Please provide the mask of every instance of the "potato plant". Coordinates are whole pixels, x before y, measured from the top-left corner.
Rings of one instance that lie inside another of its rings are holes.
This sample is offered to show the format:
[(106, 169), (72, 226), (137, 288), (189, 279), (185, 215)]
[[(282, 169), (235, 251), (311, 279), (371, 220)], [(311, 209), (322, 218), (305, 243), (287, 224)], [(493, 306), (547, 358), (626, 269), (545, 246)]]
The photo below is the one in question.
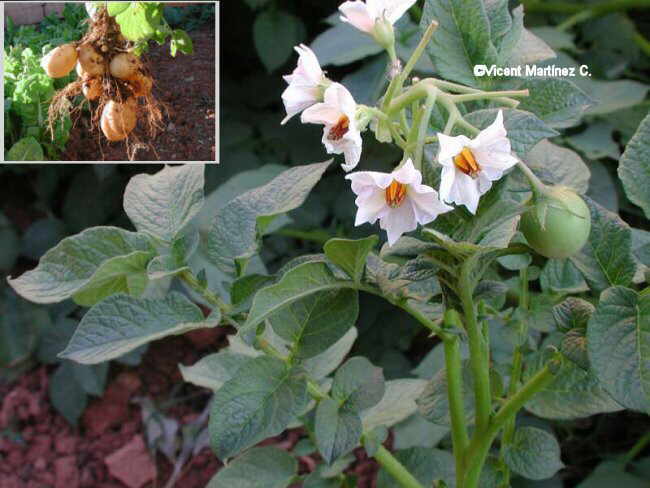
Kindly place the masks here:
[[(211, 448), (224, 465), (208, 488), (260, 486), (351, 487), (356, 481), (347, 470), (358, 447), (380, 464), (377, 487), (504, 488), (553, 478), (564, 466), (558, 442), (545, 420), (570, 420), (625, 410), (650, 414), (650, 289), (647, 285), (650, 237), (585, 195), (590, 171), (578, 156), (548, 141), (598, 103), (567, 79), (544, 78), (486, 79), (474, 75), (475, 64), (541, 62), (551, 49), (523, 26), (523, 8), (509, 9), (507, 2), (425, 2), (416, 46), (403, 64), (397, 55), (395, 40), (400, 18), (414, 5), (413, 0), (345, 2), (339, 7), (342, 18), (387, 53), (389, 82), (376, 104), (358, 104), (347, 85), (331, 78), (308, 45), (296, 45), (297, 63), (281, 96), (287, 115), (280, 123), (318, 124), (324, 149), (340, 159), (276, 169), (266, 183), (244, 191), (235, 184), (206, 198), (203, 165), (168, 166), (157, 173), (136, 175), (126, 186), (122, 205), (136, 231), (113, 227), (93, 227), (60, 242), (43, 256), (36, 268), (8, 281), (17, 293), (34, 302), (48, 305), (69, 299), (89, 308), (60, 357), (84, 364), (97, 364), (122, 356), (149, 342), (201, 328), (229, 327), (228, 345), (190, 365), (178, 365), (185, 380), (213, 391), (209, 424)], [(270, 273), (260, 260), (264, 237), (286, 224), (286, 214), (301, 207), (326, 173), (342, 180), (355, 198), (355, 226), (370, 232), (363, 238), (328, 237), (319, 253), (301, 255)], [(404, 314), (417, 324), (430, 351), (412, 376), (391, 377), (368, 358), (350, 351), (359, 343), (359, 310), (369, 296), (386, 304), (386, 311), (374, 323), (376, 334), (401, 328)], [(650, 214), (647, 178), (650, 166), (650, 116), (645, 116), (619, 160), (619, 179), (626, 193), (646, 217)], [(399, 152), (390, 172), (379, 171), (366, 148), (370, 137)], [(301, 428), (306, 436), (291, 452), (258, 444), (291, 428)], [(427, 444), (391, 452), (385, 442), (406, 420), (410, 435)], [(650, 440), (639, 432), (639, 442), (621, 462), (608, 466), (610, 478), (629, 478), (624, 467)], [(425, 52), (434, 60), (440, 76), (413, 77), (414, 68)], [(319, 463), (310, 473), (299, 473), (297, 457), (317, 452)]]
[(148, 41), (153, 39), (162, 44), (168, 36), (172, 36), (171, 52), (174, 57), (179, 49), (187, 54), (192, 52), (191, 39), (181, 30), (172, 31), (162, 18), (162, 3), (155, 2), (88, 2), (87, 9), (90, 15), (88, 31), (79, 41), (58, 46), (43, 57), (41, 64), (47, 75), (53, 78), (65, 77), (75, 68), (78, 78), (54, 95), (48, 114), (50, 127), (70, 110), (69, 97), (82, 94), (92, 107), (92, 120), (108, 141), (119, 141), (127, 139), (137, 124), (138, 117), (145, 119), (149, 137), (154, 137), (162, 122), (161, 106), (152, 93), (155, 78), (140, 56), (147, 48)]

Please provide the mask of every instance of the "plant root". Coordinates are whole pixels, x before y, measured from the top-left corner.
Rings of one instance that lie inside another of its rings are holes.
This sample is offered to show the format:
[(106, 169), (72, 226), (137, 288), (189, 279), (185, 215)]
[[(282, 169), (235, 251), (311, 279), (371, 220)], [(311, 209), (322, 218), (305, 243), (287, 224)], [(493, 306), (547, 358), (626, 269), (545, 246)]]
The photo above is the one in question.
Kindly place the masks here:
[[(137, 87), (128, 81), (111, 76), (109, 66), (112, 58), (119, 53), (128, 52), (133, 45), (120, 34), (119, 26), (112, 17), (108, 15), (106, 8), (100, 8), (93, 19), (87, 19), (88, 30), (81, 40), (75, 43), (75, 47), (90, 44), (103, 59), (104, 73), (101, 77), (101, 95), (94, 101), (90, 102), (90, 122), (91, 130), (97, 130), (101, 135), (101, 116), (105, 105), (111, 101), (122, 103), (133, 97)], [(152, 92), (136, 99), (136, 116), (143, 134), (146, 139), (153, 140), (164, 127), (163, 121), (165, 117), (169, 117), (169, 107), (156, 99)], [(83, 83), (88, 77), (72, 82), (53, 96), (48, 112), (48, 128), (52, 134), (57, 121), (69, 115), (80, 114), (82, 103), (72, 103), (71, 98), (81, 96)], [(129, 160), (133, 160), (138, 150), (146, 147), (134, 133), (135, 129), (124, 140)], [(141, 56), (137, 74), (147, 76), (153, 80), (150, 69)]]

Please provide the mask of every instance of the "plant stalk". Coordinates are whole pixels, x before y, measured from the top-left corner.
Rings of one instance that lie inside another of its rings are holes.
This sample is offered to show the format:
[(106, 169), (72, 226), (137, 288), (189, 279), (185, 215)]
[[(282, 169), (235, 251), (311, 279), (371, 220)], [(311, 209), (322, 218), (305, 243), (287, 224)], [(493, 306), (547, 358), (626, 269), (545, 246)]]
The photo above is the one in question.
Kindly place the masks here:
[[(460, 487), (464, 477), (465, 451), (469, 441), (465, 416), (462, 371), (462, 365), (460, 353), (459, 341), (457, 337), (453, 337), (453, 340), (444, 342), (445, 361), (447, 377), (447, 389), (452, 431), (452, 443), (456, 469), (456, 476)], [(446, 322), (450, 322), (455, 321), (458, 314), (455, 310), (450, 310), (445, 314)], [(447, 326), (455, 326), (452, 322)]]
[(379, 446), (374, 456), (374, 457), (382, 466), (399, 484), (403, 488), (424, 488), (422, 484), (385, 448), (383, 446)]
[(467, 451), (466, 458), (468, 460), (466, 484), (462, 488), (477, 488), (479, 483), (481, 472), (491, 445), (499, 431), (509, 419), (513, 417), (535, 394), (543, 389), (553, 381), (554, 377), (550, 367), (547, 365), (539, 371), (514, 395), (507, 400), (492, 419), (488, 430), (475, 436), (470, 445)]

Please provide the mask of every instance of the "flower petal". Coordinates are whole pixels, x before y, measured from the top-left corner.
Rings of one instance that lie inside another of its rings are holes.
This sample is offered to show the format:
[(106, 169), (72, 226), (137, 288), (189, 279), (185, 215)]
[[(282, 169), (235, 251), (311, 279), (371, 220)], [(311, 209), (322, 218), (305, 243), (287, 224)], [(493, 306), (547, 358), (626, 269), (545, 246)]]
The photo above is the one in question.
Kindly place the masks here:
[(422, 178), (421, 173), (417, 170), (415, 168), (411, 160), (412, 159), (407, 159), (405, 163), (399, 168), (392, 172), (393, 179), (403, 184), (409, 185), (413, 184), (420, 185)]
[(473, 179), (469, 176), (460, 171), (455, 169), (455, 174), (453, 183), (449, 191), (449, 195), (444, 200), (448, 202), (452, 202), (458, 205), (465, 205), (472, 214), (475, 214), (479, 201), (481, 193), (479, 192), (478, 181)]
[(282, 124), (286, 123), (290, 118), (317, 103), (318, 99), (318, 88), (307, 88), (291, 85), (286, 88), (282, 94), (282, 99), (288, 116), (282, 121)]
[(359, 138), (359, 142), (355, 141), (347, 141), (343, 146), (343, 151), (345, 159), (345, 164), (342, 164), (342, 168), (347, 172), (350, 171), (356, 167), (360, 160), (362, 149), (361, 142)]
[(424, 225), (436, 219), (441, 214), (454, 209), (450, 206), (440, 201), (437, 192), (431, 188), (432, 192), (422, 193), (413, 192), (409, 191), (408, 198), (409, 203), (412, 205), (416, 219), (420, 224)]
[(317, 103), (304, 111), (301, 116), (301, 122), (306, 123), (327, 124), (332, 125), (336, 124), (342, 114), (340, 112), (337, 108), (326, 103)]
[(386, 213), (389, 209), (385, 200), (385, 194), (383, 190), (376, 188), (374, 191), (363, 198), (358, 197), (355, 202), (358, 208), (355, 220), (355, 227), (366, 223), (374, 224), (376, 220)]
[(365, 3), (359, 0), (354, 1), (347, 1), (340, 5), (339, 10), (344, 14), (339, 18), (344, 22), (349, 23), (358, 29), (364, 32), (369, 33), (373, 30), (375, 22), (375, 18), (369, 10)]
[(386, 230), (388, 239), (389, 246), (392, 246), (399, 238), (403, 234), (415, 230), (417, 227), (417, 222), (413, 208), (411, 205), (402, 204), (402, 205), (396, 208), (391, 208), (380, 220), (380, 228)]
[(359, 194), (362, 188), (368, 186), (373, 186), (384, 190), (391, 184), (392, 180), (391, 174), (381, 172), (367, 171), (360, 171), (345, 176), (345, 178), (350, 180), (352, 183), (352, 189), (355, 194)]
[(453, 157), (459, 154), (464, 147), (468, 146), (470, 139), (463, 135), (457, 136), (448, 136), (442, 133), (438, 133), (439, 152), (437, 158), (440, 164), (444, 166), (454, 166)]
[(318, 85), (322, 81), (323, 73), (319, 62), (314, 52), (307, 46), (302, 44), (301, 44), (293, 48), (299, 53), (299, 58), (297, 67), (293, 74), (296, 75), (300, 75), (310, 82), (314, 85)]
[(387, 20), (394, 24), (415, 4), (416, 0), (383, 0), (386, 6), (384, 11)]
[(503, 115), (502, 110), (499, 110), (494, 122), (489, 126), (480, 132), (472, 141), (471, 148), (477, 148), (483, 146), (489, 146), (496, 140), (506, 138), (507, 132), (503, 123)]
[(453, 202), (453, 199), (451, 197), (451, 191), (455, 181), (457, 169), (453, 165), (451, 166), (443, 166), (441, 174), (441, 180), (439, 190), (440, 194), (440, 198), (444, 201), (449, 202)]

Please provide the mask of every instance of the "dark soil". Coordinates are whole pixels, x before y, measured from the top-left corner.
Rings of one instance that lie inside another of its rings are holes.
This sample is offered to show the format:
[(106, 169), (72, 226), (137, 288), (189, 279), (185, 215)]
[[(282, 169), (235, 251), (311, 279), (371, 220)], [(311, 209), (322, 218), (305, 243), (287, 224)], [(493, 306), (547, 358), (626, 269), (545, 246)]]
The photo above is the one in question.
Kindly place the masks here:
[[(168, 110), (163, 119), (163, 130), (153, 139), (146, 135), (144, 119), (140, 117), (136, 127), (129, 137), (129, 144), (136, 144), (134, 161), (216, 161), (215, 126), (216, 122), (215, 77), (215, 31), (213, 25), (189, 33), (194, 45), (194, 55), (177, 54), (176, 58), (172, 58), (169, 51), (169, 43), (159, 46), (153, 42), (148, 53), (142, 57), (151, 70), (154, 80), (153, 94)], [(91, 130), (90, 113), (86, 110), (73, 117), (73, 127), (62, 160), (67, 161), (129, 161), (126, 141), (108, 142), (97, 127)]]
[[(51, 406), (48, 396), (48, 380), (53, 371), (52, 367), (36, 366), (11, 384), (0, 384), (0, 488), (151, 488), (164, 486), (172, 471), (172, 465), (161, 453), (151, 455), (143, 445), (144, 435), (141, 407), (135, 399), (147, 396), (160, 406), (172, 398), (182, 399), (162, 413), (185, 425), (197, 418), (211, 396), (207, 390), (183, 383), (177, 364), (193, 364), (202, 356), (226, 345), (226, 328), (194, 332), (182, 337), (172, 337), (153, 343), (139, 366), (134, 368), (112, 363), (109, 383), (103, 396), (90, 401), (77, 427), (72, 427)], [(222, 465), (209, 448), (205, 448), (187, 464), (175, 486), (181, 488), (203, 488)], [(374, 488), (377, 469), (375, 461), (368, 459), (363, 449), (356, 449), (357, 462), (349, 470), (359, 477), (358, 488)], [(271, 445), (290, 450), (305, 434), (301, 428), (264, 441), (260, 445)], [(133, 484), (127, 484), (114, 475), (126, 456), (137, 457), (137, 461), (127, 468), (128, 478)], [(300, 473), (309, 473), (317, 465), (316, 458), (300, 457)], [(152, 479), (143, 485), (137, 485), (139, 479)]]

